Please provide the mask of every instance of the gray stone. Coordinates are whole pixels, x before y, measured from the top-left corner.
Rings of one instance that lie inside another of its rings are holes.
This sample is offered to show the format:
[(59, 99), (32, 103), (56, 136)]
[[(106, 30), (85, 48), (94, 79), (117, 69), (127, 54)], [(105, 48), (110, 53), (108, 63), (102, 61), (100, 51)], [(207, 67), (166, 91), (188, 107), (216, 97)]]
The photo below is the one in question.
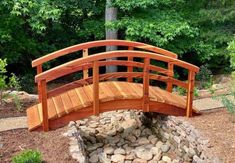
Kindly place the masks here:
[(97, 163), (99, 160), (99, 159), (98, 155), (93, 155), (89, 158), (89, 162), (93, 163)]
[(149, 140), (145, 137), (140, 138), (138, 140), (138, 144), (141, 145), (148, 144), (149, 142)]
[(123, 155), (118, 154), (116, 155), (112, 155), (111, 157), (111, 161), (116, 162), (124, 162), (125, 156)]
[(104, 153), (109, 154), (113, 154), (114, 152), (114, 148), (112, 147), (105, 147), (104, 149)]
[(127, 160), (133, 160), (135, 157), (134, 153), (131, 153), (125, 156), (126, 161)]
[(98, 155), (100, 162), (105, 163), (111, 163), (111, 159), (107, 158), (107, 155), (104, 153), (99, 153)]
[(68, 127), (71, 127), (76, 126), (76, 122), (74, 121), (70, 121), (68, 125)]
[(188, 154), (191, 159), (194, 155), (196, 155), (196, 153), (194, 149), (190, 148), (189, 147)]
[(193, 163), (204, 163), (204, 161), (196, 155), (194, 155), (193, 158)]
[(161, 151), (165, 153), (169, 151), (170, 147), (169, 145), (165, 144), (164, 144), (160, 147), (161, 149)]
[(97, 149), (98, 148), (103, 146), (103, 143), (98, 143), (94, 144), (90, 145), (92, 146), (87, 147), (87, 151), (92, 151)]
[(158, 148), (162, 148), (160, 147), (164, 144), (163, 143), (162, 141), (158, 141), (155, 146)]
[(147, 161), (152, 159), (153, 158), (153, 154), (149, 151), (148, 151), (143, 148), (144, 149), (139, 149), (135, 150), (136, 156), (141, 159), (146, 160), (147, 160)]
[(114, 154), (120, 154), (125, 155), (126, 154), (125, 150), (121, 148), (116, 148), (118, 149), (114, 150)]
[(153, 155), (157, 155), (158, 153), (162, 153), (160, 149), (156, 147), (152, 147), (151, 150), (150, 150)]
[(135, 159), (134, 159), (132, 163), (147, 163), (149, 161), (142, 159), (137, 158)]
[(133, 131), (133, 134), (138, 138), (141, 134), (141, 130), (139, 129), (137, 129)]
[(130, 135), (126, 137), (127, 140), (131, 142), (135, 142), (136, 141), (136, 137), (132, 135)]
[(162, 160), (168, 163), (171, 163), (171, 158), (167, 156), (162, 156)]
[(154, 138), (149, 141), (154, 145), (155, 145), (158, 140), (158, 138)]

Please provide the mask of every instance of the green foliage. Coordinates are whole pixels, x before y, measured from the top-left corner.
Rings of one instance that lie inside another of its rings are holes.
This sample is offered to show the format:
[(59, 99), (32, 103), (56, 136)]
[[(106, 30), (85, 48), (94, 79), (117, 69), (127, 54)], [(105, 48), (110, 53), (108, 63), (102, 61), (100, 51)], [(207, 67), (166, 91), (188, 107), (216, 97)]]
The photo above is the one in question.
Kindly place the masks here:
[[(0, 61), (0, 105), (1, 105), (4, 99), (12, 95), (10, 94), (11, 93), (7, 93), (3, 94), (3, 91), (7, 89), (18, 90), (20, 89), (19, 80), (16, 76), (12, 73), (10, 77), (9, 78), (6, 74), (7, 70), (6, 69), (7, 63), (6, 59), (2, 60), (1, 58)], [(17, 95), (13, 95), (11, 96), (13, 96), (13, 100), (15, 104), (17, 109), (20, 110), (21, 108), (20, 100), (19, 99)]]
[(212, 78), (213, 76), (211, 71), (209, 70), (207, 65), (202, 65), (201, 67), (200, 65), (200, 70), (198, 74), (196, 76), (196, 80), (198, 80), (200, 82), (199, 87), (201, 89), (205, 89), (210, 88), (213, 83)]
[(32, 150), (26, 150), (21, 153), (17, 155), (12, 158), (13, 163), (40, 163), (42, 162), (42, 158), (40, 152)]
[[(187, 94), (187, 90), (185, 88), (177, 86), (176, 88), (175, 86), (175, 91), (179, 93), (179, 95), (184, 96)], [(194, 95), (195, 97), (199, 97), (199, 89), (196, 87), (194, 87)]]
[(235, 69), (235, 37), (234, 40), (230, 42), (228, 48), (227, 48), (229, 52), (230, 56), (230, 63), (232, 68)]

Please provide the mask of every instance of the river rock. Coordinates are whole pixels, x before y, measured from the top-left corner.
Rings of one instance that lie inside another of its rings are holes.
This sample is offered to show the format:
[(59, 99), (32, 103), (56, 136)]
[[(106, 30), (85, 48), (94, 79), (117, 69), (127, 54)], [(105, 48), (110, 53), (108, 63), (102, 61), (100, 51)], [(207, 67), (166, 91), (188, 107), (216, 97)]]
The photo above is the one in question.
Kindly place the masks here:
[(111, 161), (116, 162), (124, 162), (125, 156), (120, 154), (116, 154), (118, 155), (112, 155), (111, 157)]

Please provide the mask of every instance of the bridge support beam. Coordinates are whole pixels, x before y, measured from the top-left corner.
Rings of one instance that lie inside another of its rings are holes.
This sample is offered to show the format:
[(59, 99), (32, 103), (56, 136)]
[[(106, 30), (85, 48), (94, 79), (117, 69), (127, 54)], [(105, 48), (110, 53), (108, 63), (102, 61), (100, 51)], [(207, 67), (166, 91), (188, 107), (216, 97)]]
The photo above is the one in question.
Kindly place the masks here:
[(188, 84), (187, 99), (187, 108), (186, 115), (187, 117), (191, 117), (192, 115), (193, 99), (194, 88), (195, 72), (189, 71), (188, 78)]
[(144, 58), (144, 63), (143, 78), (143, 111), (145, 112), (149, 112), (149, 70), (150, 58)]
[(48, 130), (49, 132), (49, 126), (48, 113), (47, 98), (47, 91), (46, 84), (46, 80), (42, 80), (41, 82), (40, 80), (41, 92), (40, 90), (42, 101), (42, 121), (43, 131), (47, 132)]

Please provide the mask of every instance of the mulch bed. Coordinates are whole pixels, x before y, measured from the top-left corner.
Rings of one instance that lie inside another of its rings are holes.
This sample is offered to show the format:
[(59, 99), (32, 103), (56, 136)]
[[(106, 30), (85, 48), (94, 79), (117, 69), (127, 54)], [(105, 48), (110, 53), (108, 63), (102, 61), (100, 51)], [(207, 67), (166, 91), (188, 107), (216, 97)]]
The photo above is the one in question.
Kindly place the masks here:
[(204, 136), (210, 140), (210, 147), (213, 152), (221, 161), (221, 162), (228, 163), (234, 163), (235, 161), (235, 116), (233, 116), (226, 111), (226, 109), (222, 109), (222, 110), (201, 115), (201, 116), (194, 117), (187, 119), (191, 124), (201, 132)]
[(67, 131), (67, 127), (65, 127), (55, 131), (51, 131), (46, 133), (42, 132), (28, 132), (27, 129), (21, 129), (8, 131), (4, 132), (0, 132), (0, 145), (2, 142), (3, 146), (0, 150), (0, 162), (2, 163), (7, 162), (11, 162), (11, 158), (15, 155), (23, 150), (28, 149), (33, 149), (38, 150), (41, 152), (44, 162), (58, 162), (75, 163), (76, 161), (72, 159), (72, 158), (69, 153), (69, 139), (65, 137), (62, 134)]

